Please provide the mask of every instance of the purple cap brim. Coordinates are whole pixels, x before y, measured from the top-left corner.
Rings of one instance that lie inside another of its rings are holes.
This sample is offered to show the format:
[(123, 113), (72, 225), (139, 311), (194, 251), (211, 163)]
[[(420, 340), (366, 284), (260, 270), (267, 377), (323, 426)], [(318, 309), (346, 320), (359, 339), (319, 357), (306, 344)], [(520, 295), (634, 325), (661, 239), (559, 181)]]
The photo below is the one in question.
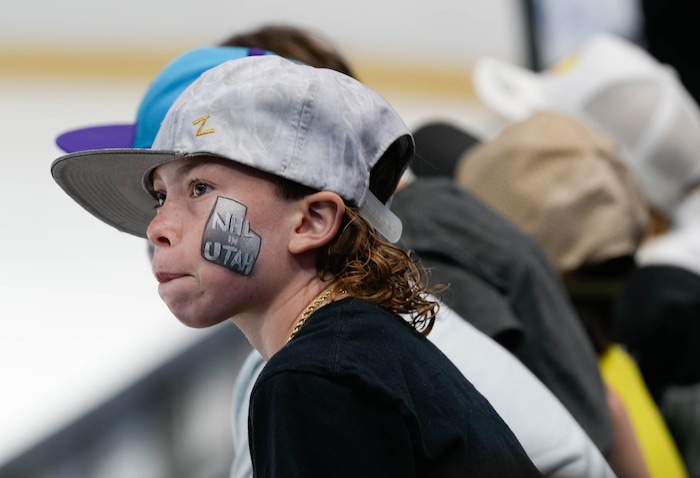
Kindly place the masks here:
[(135, 124), (120, 124), (118, 125), (108, 125), (91, 127), (79, 129), (67, 132), (59, 136), (56, 140), (56, 144), (65, 152), (70, 153), (79, 151), (112, 148), (130, 148), (133, 144), (135, 133)]

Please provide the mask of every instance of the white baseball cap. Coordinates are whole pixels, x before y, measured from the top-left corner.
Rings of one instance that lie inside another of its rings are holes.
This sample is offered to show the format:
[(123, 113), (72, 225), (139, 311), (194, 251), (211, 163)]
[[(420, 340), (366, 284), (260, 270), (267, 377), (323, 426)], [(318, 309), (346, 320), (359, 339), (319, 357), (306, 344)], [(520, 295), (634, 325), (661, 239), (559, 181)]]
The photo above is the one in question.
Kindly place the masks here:
[(593, 36), (576, 51), (540, 74), (494, 58), (482, 58), (475, 63), (473, 78), (476, 92), (482, 101), (495, 112), (509, 120), (522, 120), (536, 111), (551, 110), (571, 115), (587, 122), (615, 140), (621, 148), (622, 159), (634, 173), (642, 188), (648, 201), (665, 213), (671, 215), (689, 187), (700, 180), (700, 109), (679, 80), (676, 73), (671, 67), (661, 64), (639, 47), (614, 35), (600, 33)]
[(314, 68), (275, 56), (251, 56), (226, 62), (205, 72), (180, 95), (166, 115), (151, 149), (103, 149), (78, 152), (58, 158), (50, 167), (53, 177), (66, 193), (96, 217), (122, 231), (146, 238), (146, 229), (155, 214), (155, 200), (147, 190), (151, 171), (160, 164), (177, 159), (207, 155), (225, 158), (318, 190), (333, 191), (355, 207), (387, 241), (397, 242), (401, 234), (401, 221), (370, 190), (370, 171), (390, 146), (397, 149), (396, 178), (405, 170), (414, 152), (414, 142), (409, 130), (397, 113), (380, 95), (351, 77), (329, 69)]

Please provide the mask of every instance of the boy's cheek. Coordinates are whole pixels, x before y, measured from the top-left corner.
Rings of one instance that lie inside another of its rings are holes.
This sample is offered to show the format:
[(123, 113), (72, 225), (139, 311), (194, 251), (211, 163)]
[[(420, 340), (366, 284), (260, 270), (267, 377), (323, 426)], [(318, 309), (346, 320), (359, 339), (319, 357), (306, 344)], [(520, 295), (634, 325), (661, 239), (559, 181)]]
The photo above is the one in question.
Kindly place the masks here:
[(233, 199), (219, 196), (216, 200), (203, 230), (201, 249), (201, 255), (205, 260), (221, 266), (233, 272), (248, 276), (252, 272), (260, 252), (261, 238), (255, 232), (251, 230), (249, 222), (245, 219), (247, 207), (243, 204)]

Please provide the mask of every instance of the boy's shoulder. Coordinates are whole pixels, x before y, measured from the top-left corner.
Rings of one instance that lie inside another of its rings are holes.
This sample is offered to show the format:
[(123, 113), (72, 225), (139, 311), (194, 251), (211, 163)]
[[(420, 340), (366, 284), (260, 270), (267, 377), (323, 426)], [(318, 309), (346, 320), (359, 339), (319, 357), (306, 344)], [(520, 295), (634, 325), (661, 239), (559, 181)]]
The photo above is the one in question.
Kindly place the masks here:
[(419, 351), (424, 347), (433, 348), (432, 344), (398, 315), (367, 300), (346, 298), (322, 307), (311, 316), (293, 339), (269, 360), (268, 364), (261, 375), (266, 376), (282, 372), (307, 372), (328, 375), (364, 374), (369, 368), (375, 371), (388, 367), (398, 366), (410, 351)]

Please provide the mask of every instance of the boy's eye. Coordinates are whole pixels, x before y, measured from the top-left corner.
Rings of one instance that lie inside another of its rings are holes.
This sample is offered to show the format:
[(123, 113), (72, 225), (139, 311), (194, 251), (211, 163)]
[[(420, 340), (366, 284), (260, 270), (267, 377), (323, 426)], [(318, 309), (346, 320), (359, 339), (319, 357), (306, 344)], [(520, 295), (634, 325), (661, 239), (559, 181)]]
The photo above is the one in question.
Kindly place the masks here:
[(158, 204), (158, 208), (164, 205), (166, 198), (166, 194), (162, 192), (154, 192), (153, 195), (154, 198)]
[(194, 184), (193, 189), (193, 195), (194, 197), (198, 197), (203, 195), (210, 191), (211, 187), (208, 184), (199, 182)]

